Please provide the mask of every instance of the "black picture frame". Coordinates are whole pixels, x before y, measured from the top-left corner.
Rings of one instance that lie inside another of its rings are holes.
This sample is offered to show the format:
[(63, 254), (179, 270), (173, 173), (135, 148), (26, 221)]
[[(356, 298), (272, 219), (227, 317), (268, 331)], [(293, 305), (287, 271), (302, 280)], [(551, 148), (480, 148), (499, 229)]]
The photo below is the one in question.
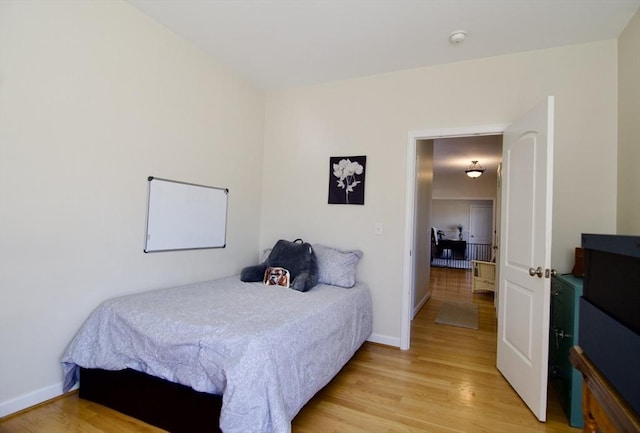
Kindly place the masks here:
[(328, 204), (364, 205), (365, 193), (366, 156), (338, 156), (336, 157), (330, 157), (329, 168)]

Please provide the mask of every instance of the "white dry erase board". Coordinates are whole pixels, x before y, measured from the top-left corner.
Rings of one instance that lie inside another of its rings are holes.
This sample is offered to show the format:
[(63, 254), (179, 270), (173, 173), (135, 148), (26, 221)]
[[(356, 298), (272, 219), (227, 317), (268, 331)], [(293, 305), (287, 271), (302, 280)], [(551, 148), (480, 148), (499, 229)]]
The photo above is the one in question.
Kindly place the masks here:
[(150, 176), (148, 180), (148, 197), (146, 235), (144, 253), (179, 250), (213, 248), (224, 248), (226, 244), (226, 228), (228, 193), (228, 189), (212, 187), (158, 178)]

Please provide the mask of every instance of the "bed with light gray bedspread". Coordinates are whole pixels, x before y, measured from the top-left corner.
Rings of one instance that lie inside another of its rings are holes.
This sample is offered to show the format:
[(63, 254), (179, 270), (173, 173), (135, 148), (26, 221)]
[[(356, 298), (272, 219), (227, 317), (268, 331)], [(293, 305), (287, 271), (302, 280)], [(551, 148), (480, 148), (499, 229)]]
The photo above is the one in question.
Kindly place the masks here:
[(370, 335), (372, 330), (371, 296), (367, 287), (360, 282), (350, 289), (321, 284), (304, 293), (280, 287), (266, 286), (261, 283), (242, 283), (237, 276), (218, 280), (125, 296), (105, 301), (90, 316), (69, 345), (62, 359), (65, 376), (65, 392), (78, 381), (78, 367), (118, 370), (129, 368), (187, 386), (199, 391), (223, 395), (220, 427), (225, 433), (290, 432), (292, 419), (309, 399), (331, 380)]

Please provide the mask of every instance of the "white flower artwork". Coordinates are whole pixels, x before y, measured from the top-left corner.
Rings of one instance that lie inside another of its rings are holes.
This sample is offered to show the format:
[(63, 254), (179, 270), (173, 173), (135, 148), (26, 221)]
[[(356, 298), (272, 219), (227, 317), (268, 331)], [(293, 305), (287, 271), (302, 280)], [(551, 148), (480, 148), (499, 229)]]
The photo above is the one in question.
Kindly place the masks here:
[(364, 205), (364, 186), (366, 163), (366, 156), (352, 156), (350, 157), (330, 157), (330, 164), (329, 199), (328, 204), (351, 204)]

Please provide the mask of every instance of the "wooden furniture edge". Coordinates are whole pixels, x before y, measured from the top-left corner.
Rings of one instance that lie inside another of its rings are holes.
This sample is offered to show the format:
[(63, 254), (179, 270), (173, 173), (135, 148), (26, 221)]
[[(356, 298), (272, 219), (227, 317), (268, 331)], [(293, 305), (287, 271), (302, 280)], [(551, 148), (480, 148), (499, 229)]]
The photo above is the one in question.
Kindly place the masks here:
[(603, 433), (613, 432), (640, 433), (640, 418), (618, 394), (600, 372), (591, 362), (579, 346), (573, 346), (569, 352), (569, 357), (572, 364), (583, 375), (583, 391), (582, 402), (584, 421), (584, 433), (596, 433), (603, 429)]

